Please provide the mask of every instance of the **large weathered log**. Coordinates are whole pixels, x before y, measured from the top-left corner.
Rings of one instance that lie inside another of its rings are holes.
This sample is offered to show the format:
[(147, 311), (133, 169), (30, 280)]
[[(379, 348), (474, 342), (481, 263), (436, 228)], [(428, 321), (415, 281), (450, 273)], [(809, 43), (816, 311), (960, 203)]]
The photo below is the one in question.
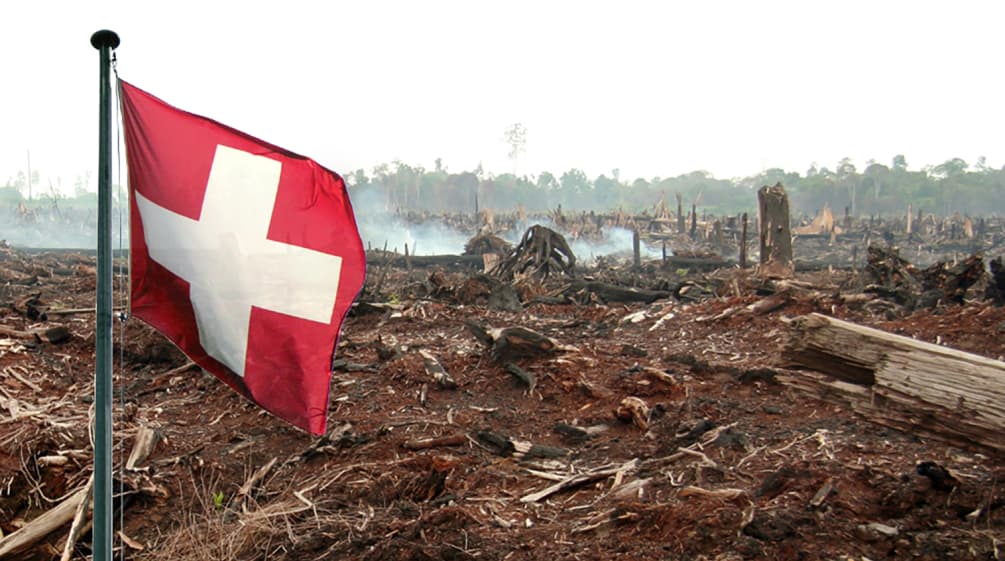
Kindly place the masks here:
[(781, 354), (788, 366), (809, 368), (833, 377), (788, 378), (784, 380), (821, 398), (842, 401), (879, 423), (957, 443), (961, 440), (1005, 454), (1005, 441), (1000, 437), (1005, 428), (1005, 363), (965, 352), (896, 335), (818, 314), (812, 314), (791, 320), (792, 332)]

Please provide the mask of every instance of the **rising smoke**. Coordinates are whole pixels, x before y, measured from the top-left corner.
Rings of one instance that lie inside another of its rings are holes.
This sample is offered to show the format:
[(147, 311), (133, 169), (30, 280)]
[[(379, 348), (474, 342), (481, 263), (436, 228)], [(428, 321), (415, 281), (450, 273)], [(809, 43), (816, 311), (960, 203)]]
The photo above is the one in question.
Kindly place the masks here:
[[(10, 246), (22, 248), (42, 248), (95, 250), (97, 246), (97, 208), (61, 208), (57, 205), (30, 206), (16, 206), (0, 211), (0, 237)], [(113, 247), (128, 247), (128, 232), (126, 226), (125, 209), (115, 206), (112, 210), (112, 229)]]
[[(351, 192), (353, 206), (364, 247), (368, 249), (384, 249), (404, 253), (406, 245), (412, 255), (431, 255), (462, 254), (467, 242), (477, 233), (472, 225), (471, 231), (464, 231), (446, 224), (436, 216), (421, 222), (410, 222), (397, 213), (386, 211), (382, 198), (372, 192)], [(13, 247), (95, 250), (97, 243), (97, 208), (82, 207), (62, 208), (56, 203), (28, 208), (14, 206), (0, 213), (0, 238)], [(564, 234), (578, 262), (587, 265), (602, 257), (632, 258), (632, 231), (622, 228), (605, 228), (600, 239), (575, 239), (546, 217), (517, 223), (508, 230), (495, 233), (515, 246), (530, 227), (539, 224)], [(113, 248), (128, 248), (128, 207), (116, 203), (112, 210)], [(660, 250), (641, 244), (642, 258), (659, 258)]]

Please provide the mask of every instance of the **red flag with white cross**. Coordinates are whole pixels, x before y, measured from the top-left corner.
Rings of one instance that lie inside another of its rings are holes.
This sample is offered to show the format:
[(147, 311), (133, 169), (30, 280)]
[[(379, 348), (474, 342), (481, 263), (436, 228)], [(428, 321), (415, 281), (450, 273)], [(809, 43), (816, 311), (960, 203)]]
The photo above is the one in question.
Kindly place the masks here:
[(201, 116), (182, 111), (121, 80), (119, 84), (129, 171), (131, 218), (131, 313), (164, 334), (197, 364), (276, 416), (317, 435), (325, 432), (332, 361), (341, 323), (365, 281), (365, 255), (343, 178), (308, 159)]

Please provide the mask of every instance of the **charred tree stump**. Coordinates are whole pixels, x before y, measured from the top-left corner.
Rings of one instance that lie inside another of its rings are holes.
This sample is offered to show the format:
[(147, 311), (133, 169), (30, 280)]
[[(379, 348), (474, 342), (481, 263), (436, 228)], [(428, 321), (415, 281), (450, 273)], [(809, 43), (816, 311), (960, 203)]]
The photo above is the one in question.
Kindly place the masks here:
[(564, 237), (559, 233), (540, 225), (534, 225), (526, 231), (520, 242), (510, 255), (493, 268), (490, 274), (500, 279), (509, 281), (521, 277), (545, 278), (553, 274), (563, 273), (572, 276), (575, 264), (575, 257)]
[(781, 182), (772, 187), (764, 186), (758, 191), (758, 206), (760, 222), (760, 274), (772, 277), (788, 277), (793, 274), (794, 269), (788, 198)]

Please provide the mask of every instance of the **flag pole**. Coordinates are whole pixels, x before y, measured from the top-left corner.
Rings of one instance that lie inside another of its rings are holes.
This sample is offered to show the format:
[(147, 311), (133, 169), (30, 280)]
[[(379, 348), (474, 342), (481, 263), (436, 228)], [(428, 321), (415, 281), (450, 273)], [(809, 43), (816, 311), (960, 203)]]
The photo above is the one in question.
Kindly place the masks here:
[(120, 43), (118, 35), (111, 30), (99, 30), (90, 37), (91, 45), (100, 52), (98, 203), (97, 257), (96, 347), (94, 445), (94, 494), (92, 548), (94, 561), (111, 561), (112, 557), (112, 359), (112, 271), (111, 248), (112, 233), (111, 222), (111, 142), (112, 116), (110, 75), (111, 53)]

